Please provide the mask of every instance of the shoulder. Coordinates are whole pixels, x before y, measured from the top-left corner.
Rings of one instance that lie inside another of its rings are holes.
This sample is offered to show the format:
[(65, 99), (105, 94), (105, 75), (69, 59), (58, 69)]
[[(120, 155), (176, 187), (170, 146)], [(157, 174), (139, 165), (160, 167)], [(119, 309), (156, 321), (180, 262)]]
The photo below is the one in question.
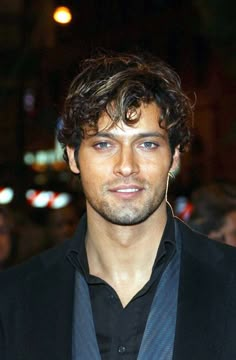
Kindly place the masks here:
[(69, 263), (65, 260), (68, 252), (72, 249), (76, 249), (78, 245), (85, 235), (86, 229), (86, 216), (84, 215), (81, 219), (78, 227), (73, 238), (65, 240), (62, 244), (43, 252), (33, 257), (29, 260), (21, 264), (4, 271), (0, 273), (0, 302), (5, 297), (5, 293), (12, 293), (16, 294), (28, 280), (33, 280), (41, 278), (44, 276), (46, 277), (52, 269), (56, 267), (63, 270), (65, 265), (65, 264)]
[(1, 287), (0, 301), (4, 294), (14, 291), (14, 292), (26, 281), (31, 277), (44, 272), (50, 267), (62, 261), (63, 261), (70, 246), (71, 240), (67, 240), (62, 244), (58, 246), (45, 251), (20, 264), (1, 272), (0, 273), (0, 289)]
[(178, 224), (181, 233), (182, 239), (182, 243), (183, 251), (188, 254), (198, 258), (204, 262), (212, 263), (217, 263), (221, 261), (225, 262), (228, 267), (232, 265), (236, 272), (236, 248), (216, 241), (211, 239), (204, 235), (192, 229), (186, 224), (178, 218), (175, 218)]

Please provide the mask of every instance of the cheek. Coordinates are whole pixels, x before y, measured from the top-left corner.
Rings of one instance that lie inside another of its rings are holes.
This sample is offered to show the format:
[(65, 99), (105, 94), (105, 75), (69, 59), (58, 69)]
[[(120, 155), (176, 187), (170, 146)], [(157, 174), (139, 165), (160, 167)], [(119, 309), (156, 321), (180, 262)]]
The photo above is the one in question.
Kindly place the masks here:
[(105, 168), (109, 168), (110, 164), (108, 160), (106, 159), (101, 159), (98, 157), (94, 157), (94, 155), (90, 153), (82, 152), (79, 155), (80, 172), (83, 174), (83, 177), (99, 176), (99, 174), (104, 172)]
[(155, 161), (149, 162), (151, 161), (146, 161), (145, 163), (144, 161), (140, 167), (141, 172), (143, 176), (148, 178), (148, 177), (152, 178), (153, 177), (158, 181), (164, 180), (167, 176), (170, 168), (168, 165), (170, 163), (166, 162), (166, 163)]
[[(105, 177), (108, 173), (112, 173), (113, 166), (113, 162), (112, 158), (108, 159), (100, 158), (101, 157), (88, 156), (91, 154), (87, 154), (86, 157), (82, 154), (81, 158), (79, 158), (80, 163), (80, 167), (81, 177), (83, 177), (86, 182), (93, 182), (98, 179), (101, 178)], [(82, 158), (87, 160), (82, 162)]]
[(84, 167), (86, 168), (81, 167), (80, 172), (80, 177), (82, 186), (86, 197), (95, 197), (99, 190), (106, 181), (107, 172), (105, 169), (102, 171), (92, 164), (88, 165), (90, 166)]
[(172, 157), (171, 152), (166, 150), (167, 149), (160, 149), (158, 152), (150, 154), (151, 153), (147, 153), (146, 156), (141, 157), (137, 160), (140, 162), (140, 166), (145, 167), (156, 169), (157, 173), (158, 171), (161, 173), (163, 172), (167, 174), (172, 164)]

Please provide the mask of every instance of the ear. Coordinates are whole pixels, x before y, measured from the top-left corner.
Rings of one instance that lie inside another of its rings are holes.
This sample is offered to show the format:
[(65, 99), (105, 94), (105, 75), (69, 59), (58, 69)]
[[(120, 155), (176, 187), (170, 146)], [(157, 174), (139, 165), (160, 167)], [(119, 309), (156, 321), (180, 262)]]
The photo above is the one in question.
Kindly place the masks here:
[(177, 174), (179, 170), (180, 166), (180, 154), (178, 146), (175, 149), (172, 159), (172, 163), (169, 171), (170, 176), (174, 177), (176, 173)]
[(68, 146), (66, 146), (66, 149), (69, 161), (69, 166), (72, 172), (76, 174), (79, 174), (80, 172), (80, 170), (79, 170), (75, 160), (75, 152), (74, 148), (72, 148)]

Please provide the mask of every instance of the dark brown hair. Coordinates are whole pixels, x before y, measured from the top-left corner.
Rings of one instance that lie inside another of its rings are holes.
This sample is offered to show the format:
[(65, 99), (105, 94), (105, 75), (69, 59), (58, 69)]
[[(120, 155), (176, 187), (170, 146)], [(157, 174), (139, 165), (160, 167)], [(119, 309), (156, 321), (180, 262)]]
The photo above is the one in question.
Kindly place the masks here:
[[(85, 127), (97, 132), (97, 123), (99, 118), (103, 112), (107, 112), (115, 125), (121, 120), (130, 126), (139, 120), (139, 108), (142, 103), (149, 103), (154, 101), (159, 107), (161, 111), (161, 116), (159, 121), (161, 126), (167, 129), (171, 149), (173, 153), (176, 146), (183, 152), (190, 141), (190, 132), (192, 121), (192, 107), (189, 98), (183, 93), (178, 75), (167, 65), (158, 59), (149, 55), (119, 54), (106, 54), (85, 60), (81, 65), (81, 72), (76, 76), (71, 85), (65, 102), (62, 126), (58, 132), (58, 139), (64, 149), (67, 145), (78, 150)], [(64, 150), (64, 158), (68, 160), (66, 152)]]

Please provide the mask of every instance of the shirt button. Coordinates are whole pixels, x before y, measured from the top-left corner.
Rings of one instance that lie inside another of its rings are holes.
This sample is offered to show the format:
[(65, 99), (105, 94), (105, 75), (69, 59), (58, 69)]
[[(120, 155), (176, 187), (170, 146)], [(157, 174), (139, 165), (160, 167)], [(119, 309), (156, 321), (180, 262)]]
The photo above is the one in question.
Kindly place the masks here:
[(110, 294), (109, 297), (110, 303), (112, 304), (116, 302), (116, 296), (115, 298), (114, 294)]
[(121, 354), (126, 352), (126, 347), (122, 345), (121, 344), (118, 348), (118, 353), (120, 353)]

